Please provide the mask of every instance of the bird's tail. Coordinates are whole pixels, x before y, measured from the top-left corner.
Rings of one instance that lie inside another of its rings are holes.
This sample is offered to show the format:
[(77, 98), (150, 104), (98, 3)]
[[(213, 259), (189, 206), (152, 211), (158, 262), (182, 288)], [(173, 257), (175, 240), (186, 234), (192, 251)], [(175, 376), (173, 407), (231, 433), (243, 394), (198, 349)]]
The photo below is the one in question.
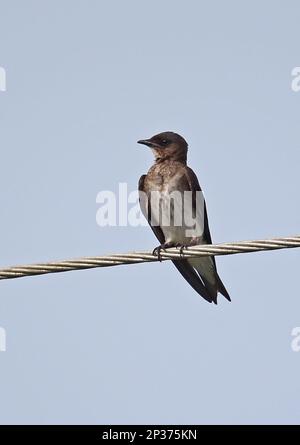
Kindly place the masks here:
[(203, 257), (205, 258), (190, 259), (188, 260), (197, 271), (212, 301), (217, 305), (217, 295), (219, 291), (228, 301), (231, 301), (230, 297), (228, 293), (217, 272), (215, 261), (213, 257)]
[(221, 280), (218, 274), (219, 273), (216, 273), (217, 277), (217, 282), (218, 290), (228, 301), (232, 301), (231, 300), (230, 296)]
[(203, 274), (200, 275), (203, 282), (212, 300), (216, 305), (217, 303), (217, 295), (219, 291), (228, 301), (232, 301), (229, 295), (217, 272), (215, 272), (215, 279), (214, 283), (213, 283), (206, 278)]

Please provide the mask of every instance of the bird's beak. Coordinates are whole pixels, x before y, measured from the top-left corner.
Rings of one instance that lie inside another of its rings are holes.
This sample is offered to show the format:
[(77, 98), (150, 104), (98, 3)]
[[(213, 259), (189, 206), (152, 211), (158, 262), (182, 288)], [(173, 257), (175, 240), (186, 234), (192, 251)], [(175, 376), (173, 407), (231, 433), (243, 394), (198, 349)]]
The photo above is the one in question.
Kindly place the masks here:
[(152, 148), (159, 147), (156, 143), (148, 139), (144, 139), (146, 140), (138, 140), (137, 143), (145, 145)]

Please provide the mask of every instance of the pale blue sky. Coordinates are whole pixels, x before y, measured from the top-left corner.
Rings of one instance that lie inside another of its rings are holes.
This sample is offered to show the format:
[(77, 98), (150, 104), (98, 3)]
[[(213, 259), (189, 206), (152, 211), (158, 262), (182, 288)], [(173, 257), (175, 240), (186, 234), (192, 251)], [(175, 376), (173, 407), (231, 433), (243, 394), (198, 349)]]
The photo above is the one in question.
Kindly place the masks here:
[[(34, 1), (0, 0), (0, 65), (7, 70), (7, 92), (0, 92), (0, 144), (1, 266), (126, 251), (151, 249), (158, 244), (149, 227), (99, 228), (96, 223), (96, 195), (101, 190), (117, 191), (119, 182), (127, 182), (130, 191), (135, 189), (140, 175), (146, 172), (153, 160), (150, 151), (135, 142), (165, 129), (180, 132), (189, 142), (189, 164), (195, 171), (205, 192), (213, 240), (218, 242), (299, 234), (299, 167), (300, 155), (299, 128), (300, 94), (291, 90), (291, 70), (300, 64), (300, 6), (298, 1), (150, 1)], [(186, 283), (171, 264), (145, 264), (45, 276), (0, 282), (0, 325), (7, 330), (7, 352), (0, 352), (0, 423), (300, 423), (300, 354), (291, 350), (291, 329), (300, 325), (299, 250), (273, 252), (217, 258), (219, 272), (232, 297), (231, 305), (220, 296), (218, 306), (206, 304)]]

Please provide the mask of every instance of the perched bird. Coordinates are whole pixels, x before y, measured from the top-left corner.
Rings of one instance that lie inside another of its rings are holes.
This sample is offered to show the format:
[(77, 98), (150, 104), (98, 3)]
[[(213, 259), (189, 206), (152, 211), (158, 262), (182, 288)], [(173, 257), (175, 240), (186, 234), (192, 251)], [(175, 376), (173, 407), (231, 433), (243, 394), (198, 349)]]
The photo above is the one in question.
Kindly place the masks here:
[[(149, 139), (138, 140), (138, 143), (150, 147), (154, 154), (155, 162), (146, 175), (141, 176), (138, 186), (141, 210), (149, 223), (160, 244), (153, 252), (160, 256), (161, 250), (170, 247), (186, 247), (197, 244), (212, 244), (208, 221), (206, 206), (198, 180), (192, 169), (187, 166), (187, 157), (188, 145), (184, 138), (178, 134), (169, 131), (155, 135)], [(217, 303), (217, 295), (219, 291), (227, 300), (232, 301), (217, 272), (215, 258), (211, 256), (173, 260), (174, 265), (193, 288), (207, 301)], [(186, 223), (187, 215), (189, 220), (193, 225)], [(191, 199), (185, 199), (187, 194)]]

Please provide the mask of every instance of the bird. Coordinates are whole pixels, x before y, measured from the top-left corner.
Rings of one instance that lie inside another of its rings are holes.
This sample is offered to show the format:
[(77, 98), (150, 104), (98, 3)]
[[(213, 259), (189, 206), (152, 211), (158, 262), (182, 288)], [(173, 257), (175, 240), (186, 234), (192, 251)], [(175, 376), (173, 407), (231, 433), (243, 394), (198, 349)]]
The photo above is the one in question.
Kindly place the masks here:
[[(199, 182), (195, 173), (187, 164), (188, 144), (182, 136), (172, 131), (167, 131), (155, 135), (148, 139), (141, 139), (136, 142), (148, 147), (153, 151), (155, 161), (146, 175), (142, 175), (139, 181), (138, 186), (140, 208), (160, 243), (152, 252), (160, 258), (161, 250), (171, 247), (179, 247), (182, 254), (182, 249), (193, 245), (204, 244), (212, 244), (212, 240), (209, 227), (206, 204)], [(176, 268), (197, 293), (201, 295), (208, 302), (217, 304), (218, 293), (222, 294), (227, 300), (232, 301), (218, 274), (214, 256), (195, 257), (176, 260), (172, 260)], [(189, 222), (193, 222), (193, 225), (187, 224), (186, 217), (189, 213)], [(184, 199), (187, 194), (191, 199)]]

